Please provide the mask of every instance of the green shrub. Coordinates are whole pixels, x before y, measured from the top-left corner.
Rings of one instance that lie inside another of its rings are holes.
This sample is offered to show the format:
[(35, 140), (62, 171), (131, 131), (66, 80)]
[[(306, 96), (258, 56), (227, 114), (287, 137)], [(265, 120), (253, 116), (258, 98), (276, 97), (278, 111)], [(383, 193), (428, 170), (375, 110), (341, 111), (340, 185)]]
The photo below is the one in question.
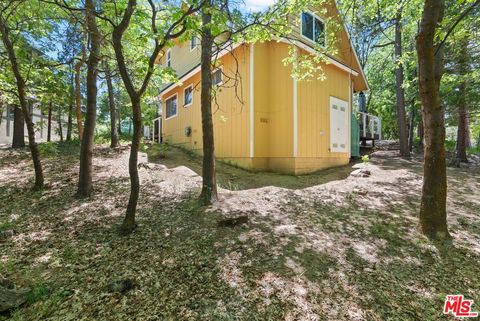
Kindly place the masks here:
[(446, 140), (445, 142), (445, 146), (446, 150), (452, 152), (450, 151), (454, 151), (456, 146), (456, 142), (451, 140)]
[(58, 155), (59, 153), (59, 151), (57, 143), (53, 142), (47, 142), (39, 144), (39, 151), (41, 156), (44, 157), (54, 157)]
[(33, 303), (41, 300), (47, 297), (50, 291), (48, 287), (44, 284), (37, 284), (27, 296), (27, 300), (29, 303)]
[(467, 153), (472, 154), (480, 154), (480, 146), (475, 146), (477, 147), (471, 147), (467, 149)]
[(364, 164), (368, 164), (369, 162), (369, 156), (367, 155), (365, 155), (361, 157), (362, 160)]

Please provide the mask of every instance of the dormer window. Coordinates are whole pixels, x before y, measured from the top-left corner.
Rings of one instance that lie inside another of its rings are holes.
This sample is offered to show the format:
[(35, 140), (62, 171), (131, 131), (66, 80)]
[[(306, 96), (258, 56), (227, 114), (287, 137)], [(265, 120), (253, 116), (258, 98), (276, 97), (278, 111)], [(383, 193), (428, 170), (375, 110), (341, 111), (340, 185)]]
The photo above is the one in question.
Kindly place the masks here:
[(326, 43), (325, 24), (321, 19), (316, 16), (312, 14), (307, 12), (303, 12), (301, 16), (301, 33), (303, 37), (325, 48)]
[(197, 48), (198, 44), (198, 38), (196, 36), (192, 36), (190, 42), (190, 50), (195, 50), (193, 49)]
[(170, 48), (168, 51), (167, 49), (166, 56), (166, 66), (168, 67), (172, 67), (172, 53)]

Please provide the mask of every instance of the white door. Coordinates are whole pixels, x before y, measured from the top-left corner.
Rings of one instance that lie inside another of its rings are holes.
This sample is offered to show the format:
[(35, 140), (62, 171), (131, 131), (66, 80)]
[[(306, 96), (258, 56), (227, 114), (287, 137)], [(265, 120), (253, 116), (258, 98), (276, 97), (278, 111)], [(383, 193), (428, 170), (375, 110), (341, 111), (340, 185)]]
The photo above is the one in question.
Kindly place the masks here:
[(348, 102), (339, 99), (334, 97), (330, 97), (330, 148), (331, 152), (348, 152), (348, 137), (349, 133), (348, 128), (348, 112), (349, 114)]

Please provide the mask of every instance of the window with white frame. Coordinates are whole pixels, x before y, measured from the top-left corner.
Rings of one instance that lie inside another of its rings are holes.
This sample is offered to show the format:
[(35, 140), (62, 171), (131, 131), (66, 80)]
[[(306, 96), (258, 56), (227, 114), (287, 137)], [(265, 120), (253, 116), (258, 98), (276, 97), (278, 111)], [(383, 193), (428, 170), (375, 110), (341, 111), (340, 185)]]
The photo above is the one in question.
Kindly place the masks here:
[(223, 80), (223, 72), (221, 68), (217, 68), (212, 74), (212, 82), (213, 86), (217, 86), (221, 84), (222, 84)]
[(301, 32), (302, 36), (310, 40), (311, 41), (316, 43), (323, 47), (326, 45), (326, 41), (325, 26), (324, 22), (319, 18), (312, 14), (307, 12), (303, 12), (301, 16)]
[(168, 119), (176, 116), (178, 111), (177, 108), (177, 96), (175, 93), (175, 95), (167, 99), (166, 98), (165, 105), (166, 119)]
[(193, 102), (193, 86), (191, 85), (184, 89), (184, 107), (186, 107), (192, 104)]
[(172, 53), (170, 48), (168, 51), (167, 49), (166, 56), (166, 65), (167, 67), (171, 67), (172, 65)]
[(198, 44), (198, 38), (196, 36), (192, 36), (190, 42), (190, 50), (195, 50), (193, 49), (197, 48)]

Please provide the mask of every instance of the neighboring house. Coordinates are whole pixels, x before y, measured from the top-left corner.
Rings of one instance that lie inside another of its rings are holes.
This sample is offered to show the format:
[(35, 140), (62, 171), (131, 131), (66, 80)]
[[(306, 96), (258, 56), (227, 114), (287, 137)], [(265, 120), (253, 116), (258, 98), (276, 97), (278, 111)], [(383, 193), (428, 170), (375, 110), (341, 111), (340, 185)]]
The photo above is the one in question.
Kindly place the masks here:
[[(351, 155), (352, 93), (368, 90), (368, 85), (344, 26), (337, 34), (338, 42), (338, 54), (328, 58), (329, 64), (321, 63), (327, 80), (296, 81), (292, 76), (291, 67), (283, 64), (293, 43), (298, 49), (298, 54), (308, 55), (314, 52), (315, 43), (326, 44), (326, 27), (321, 10), (312, 10), (291, 18), (295, 31), (288, 39), (250, 44), (232, 44), (228, 49), (218, 53), (219, 67), (213, 71), (214, 84), (220, 86), (213, 104), (214, 119), (215, 153), (217, 158), (245, 168), (299, 174), (348, 163)], [(193, 37), (189, 43), (178, 43), (159, 58), (159, 64), (173, 68), (177, 73), (182, 85), (170, 84), (161, 89), (162, 111), (163, 118), (161, 126), (162, 140), (202, 153), (202, 133), (200, 103), (200, 41)], [(339, 16), (339, 11), (332, 5), (327, 7), (326, 16)], [(236, 86), (232, 78), (238, 79)]]
[[(11, 145), (12, 143), (14, 123), (14, 116), (13, 107), (4, 105), (3, 108), (0, 119), (0, 144), (4, 144)], [(47, 141), (47, 131), (48, 115), (42, 113), (38, 105), (39, 104), (30, 104), (30, 110), (35, 127), (36, 138), (36, 142), (43, 142)], [(52, 116), (51, 141), (58, 141), (60, 138), (57, 119), (52, 119), (58, 117)], [(25, 137), (25, 143), (28, 147), (28, 136), (26, 124), (24, 129)], [(66, 123), (62, 123), (62, 126), (64, 137), (66, 137)]]

